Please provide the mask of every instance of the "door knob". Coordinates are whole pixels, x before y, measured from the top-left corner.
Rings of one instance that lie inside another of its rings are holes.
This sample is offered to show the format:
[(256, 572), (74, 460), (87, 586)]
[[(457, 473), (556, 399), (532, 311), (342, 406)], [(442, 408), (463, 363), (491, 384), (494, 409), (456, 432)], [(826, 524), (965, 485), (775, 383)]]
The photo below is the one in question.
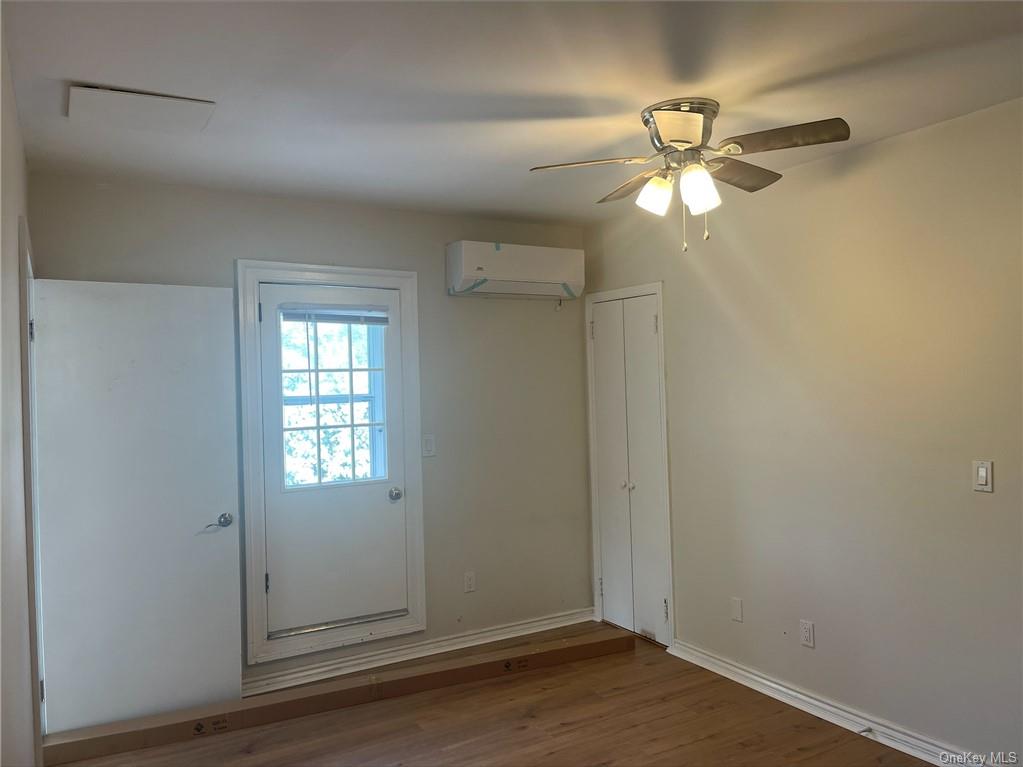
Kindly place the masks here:
[(216, 522), (208, 524), (204, 529), (207, 529), (213, 527), (219, 527), (224, 528), (228, 527), (233, 523), (234, 519), (232, 513), (224, 512), (219, 515)]
[(403, 497), (403, 490), (399, 487), (396, 486), (391, 488), (388, 492), (388, 496), (391, 501), (395, 502), (399, 500)]
[(628, 482), (626, 481), (622, 481), (621, 486), (620, 484), (621, 489), (627, 489), (628, 487)]
[(637, 485), (633, 482), (628, 485), (628, 490), (631, 491), (635, 490), (636, 486)]

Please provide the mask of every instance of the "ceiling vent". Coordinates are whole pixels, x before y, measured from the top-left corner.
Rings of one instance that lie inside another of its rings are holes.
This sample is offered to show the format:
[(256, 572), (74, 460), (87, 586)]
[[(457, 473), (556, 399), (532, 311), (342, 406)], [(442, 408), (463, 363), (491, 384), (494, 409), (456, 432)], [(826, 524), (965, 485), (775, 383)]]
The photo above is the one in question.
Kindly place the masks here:
[(214, 102), (173, 96), (112, 89), (86, 85), (72, 85), (69, 90), (68, 115), (71, 122), (101, 124), (111, 127), (172, 133), (198, 133), (206, 127), (216, 106)]

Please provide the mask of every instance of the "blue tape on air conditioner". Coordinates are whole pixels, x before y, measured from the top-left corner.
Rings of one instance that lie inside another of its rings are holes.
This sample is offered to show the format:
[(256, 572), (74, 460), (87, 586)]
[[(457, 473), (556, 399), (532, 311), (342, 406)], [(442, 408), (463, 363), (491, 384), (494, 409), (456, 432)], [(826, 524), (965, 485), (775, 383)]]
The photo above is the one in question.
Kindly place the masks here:
[(496, 242), (494, 243), (495, 251), (501, 251), (502, 247), (501, 243), (500, 242)]
[(561, 286), (565, 293), (568, 297), (573, 299), (577, 298), (576, 294), (572, 291), (568, 284), (563, 282)]
[(464, 294), (473, 292), (483, 285), (488, 282), (488, 278), (480, 278), (475, 281), (465, 289), (461, 290), (449, 289), (450, 295), (459, 294)]

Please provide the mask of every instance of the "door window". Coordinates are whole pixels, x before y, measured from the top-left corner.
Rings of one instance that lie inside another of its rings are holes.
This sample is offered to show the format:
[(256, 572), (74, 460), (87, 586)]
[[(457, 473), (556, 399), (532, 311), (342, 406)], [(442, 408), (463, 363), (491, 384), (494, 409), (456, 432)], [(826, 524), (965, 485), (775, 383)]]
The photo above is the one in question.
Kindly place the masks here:
[(387, 446), (384, 375), (384, 346), (386, 342), (387, 317), (385, 312), (352, 314), (341, 311), (310, 311), (286, 309), (279, 312), (280, 337), (283, 474), (285, 489), (384, 479), (387, 475)]

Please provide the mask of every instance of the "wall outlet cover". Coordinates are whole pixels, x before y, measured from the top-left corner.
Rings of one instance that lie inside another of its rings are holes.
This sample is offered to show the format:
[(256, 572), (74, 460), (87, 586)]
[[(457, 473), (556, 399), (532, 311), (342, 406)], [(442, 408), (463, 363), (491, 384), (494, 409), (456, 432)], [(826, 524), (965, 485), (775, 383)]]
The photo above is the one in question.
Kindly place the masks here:
[(814, 622), (807, 620), (800, 620), (799, 624), (800, 630), (800, 641), (802, 645), (811, 648), (815, 647), (814, 626)]

